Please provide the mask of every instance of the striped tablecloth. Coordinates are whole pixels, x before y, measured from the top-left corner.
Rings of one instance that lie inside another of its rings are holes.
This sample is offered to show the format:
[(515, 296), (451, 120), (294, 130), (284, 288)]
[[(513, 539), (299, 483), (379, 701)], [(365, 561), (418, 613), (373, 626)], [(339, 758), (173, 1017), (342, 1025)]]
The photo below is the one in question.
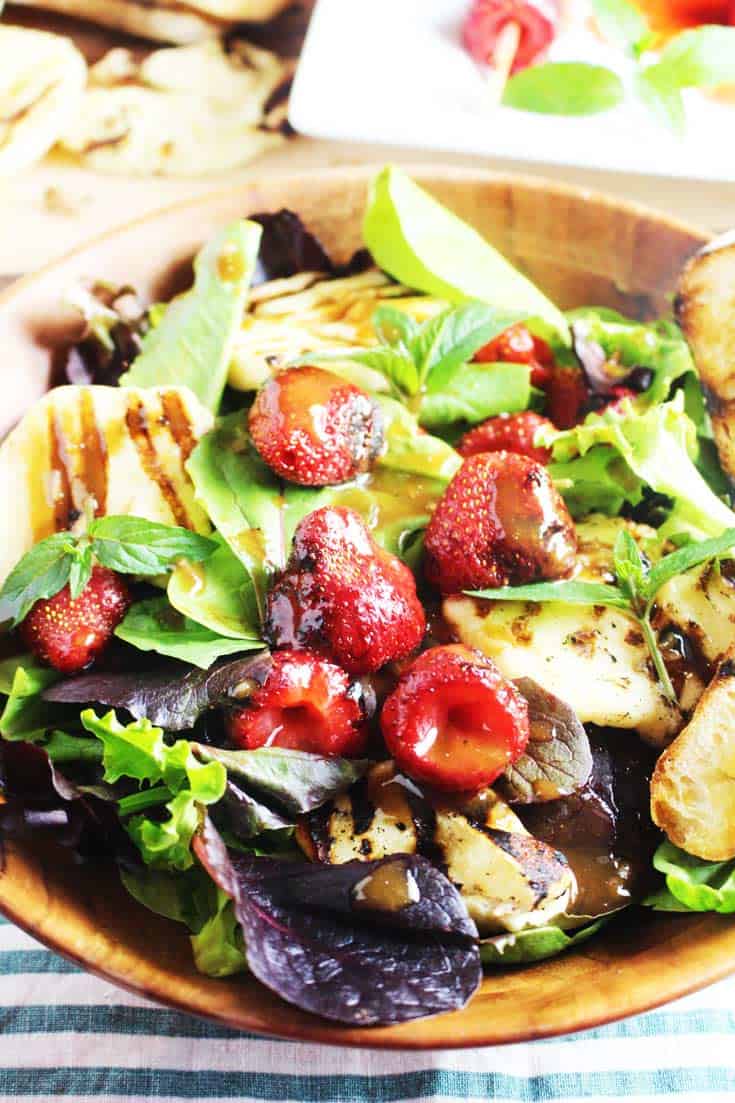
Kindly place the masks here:
[(735, 979), (649, 1014), (579, 1035), (525, 1045), (426, 1054), (359, 1051), (265, 1039), (215, 1026), (184, 1014), (162, 1009), (90, 976), (44, 948), (5, 920), (0, 920), (0, 1099), (56, 1100), (59, 1096), (74, 1103), (198, 1100), (277, 1101), (281, 1103), (365, 1103), (467, 1100), (537, 1101), (674, 1099), (685, 1103), (735, 1094)]

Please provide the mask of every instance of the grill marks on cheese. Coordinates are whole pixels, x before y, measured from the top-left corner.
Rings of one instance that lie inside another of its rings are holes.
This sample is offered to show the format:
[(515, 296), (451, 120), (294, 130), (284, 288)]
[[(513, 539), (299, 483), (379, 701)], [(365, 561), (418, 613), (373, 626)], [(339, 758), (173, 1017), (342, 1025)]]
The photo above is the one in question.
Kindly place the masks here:
[(212, 416), (187, 389), (174, 387), (145, 389), (71, 386), (54, 389), (36, 404), (0, 447), (0, 493), (6, 538), (0, 551), (0, 582), (33, 544), (55, 532), (73, 528), (91, 502), (96, 515), (131, 514), (204, 532), (210, 530), (206, 515), (197, 502), (184, 465), (201, 435), (212, 427)]

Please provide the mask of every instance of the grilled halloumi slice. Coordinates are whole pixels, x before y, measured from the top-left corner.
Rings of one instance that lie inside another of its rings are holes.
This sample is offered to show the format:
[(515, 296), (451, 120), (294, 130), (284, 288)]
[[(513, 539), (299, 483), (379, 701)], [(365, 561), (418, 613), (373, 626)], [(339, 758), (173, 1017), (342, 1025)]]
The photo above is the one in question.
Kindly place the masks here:
[(131, 514), (155, 521), (178, 524), (202, 532), (210, 531), (207, 517), (195, 500), (193, 487), (183, 465), (200, 437), (212, 427), (212, 415), (187, 388), (169, 387), (143, 389), (94, 386), (68, 386), (54, 389), (33, 406), (0, 447), (0, 499), (2, 514), (0, 553), (0, 585), (18, 560), (38, 541), (56, 531), (71, 529), (93, 502), (97, 514)]
[[(650, 663), (647, 647), (636, 621), (620, 610), (553, 603), (485, 602), (457, 595), (444, 601), (444, 615), (462, 642), (492, 657), (507, 678), (530, 677), (571, 705), (583, 723), (633, 729), (654, 746), (665, 746), (682, 727), (706, 685), (706, 677), (694, 666), (685, 677), (678, 708), (671, 705), (662, 693)], [(735, 586), (725, 574), (704, 565), (670, 581), (659, 593), (655, 625), (661, 637), (675, 628), (688, 642), (703, 666), (716, 664), (728, 647), (735, 625)], [(579, 523), (581, 579), (609, 582), (612, 569), (612, 550), (619, 528), (626, 526), (640, 545), (650, 554), (653, 531), (622, 519), (594, 517)]]
[[(446, 303), (439, 299), (414, 294), (405, 286), (395, 283), (379, 269), (373, 268), (364, 272), (341, 278), (328, 278), (323, 273), (307, 272), (287, 278), (269, 281), (252, 290), (242, 328), (237, 340), (229, 376), (229, 384), (240, 390), (256, 390), (273, 372), (307, 354), (328, 351), (330, 355), (341, 348), (370, 347), (378, 342), (371, 322), (375, 309), (386, 302), (392, 307), (403, 311), (419, 322), (425, 321), (446, 307)], [(377, 372), (351, 365), (352, 376), (371, 390), (386, 390), (386, 378)], [(340, 364), (330, 360), (330, 370), (341, 371)]]
[(86, 82), (87, 70), (84, 58), (67, 37), (3, 24), (0, 28), (0, 178), (19, 172), (44, 156), (57, 140), (78, 109)]
[(364, 780), (326, 806), (301, 819), (296, 834), (300, 846), (312, 860), (339, 864), (352, 860), (371, 860), (398, 853), (424, 852), (446, 869), (447, 876), (457, 885), (482, 935), (546, 925), (567, 910), (577, 889), (574, 876), (563, 857), (547, 845), (532, 837), (510, 808), (489, 788), (462, 806), (434, 799), (430, 801), (406, 778), (397, 773), (392, 761), (374, 766)]
[(690, 345), (708, 406), (721, 464), (731, 480), (735, 480), (735, 232), (731, 232), (709, 244), (687, 263), (679, 282), (676, 303), (677, 319)]

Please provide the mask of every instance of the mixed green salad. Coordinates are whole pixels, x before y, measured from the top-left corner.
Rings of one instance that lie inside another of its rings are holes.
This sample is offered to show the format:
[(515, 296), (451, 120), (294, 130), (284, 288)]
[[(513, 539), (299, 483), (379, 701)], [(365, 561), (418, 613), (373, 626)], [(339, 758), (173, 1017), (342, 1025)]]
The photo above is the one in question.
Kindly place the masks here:
[(293, 211), (267, 213), (223, 227), (195, 258), (192, 287), (169, 302), (141, 305), (132, 289), (97, 285), (69, 291), (85, 325), (48, 392), (0, 444), (0, 491), (6, 522), (0, 558), (0, 825), (5, 839), (48, 836), (86, 860), (117, 863), (123, 885), (139, 904), (186, 927), (198, 970), (219, 978), (246, 970), (296, 1006), (349, 1024), (393, 1023), (461, 1007), (481, 983), (482, 968), (538, 962), (580, 944), (637, 903), (665, 911), (735, 911), (735, 803), (726, 784), (702, 783), (721, 828), (716, 840), (691, 793), (703, 761), (723, 767), (735, 604), (735, 514), (693, 353), (673, 317), (645, 323), (598, 306), (563, 312), (477, 233), (400, 171), (389, 166), (370, 184), (360, 252), (337, 263)]

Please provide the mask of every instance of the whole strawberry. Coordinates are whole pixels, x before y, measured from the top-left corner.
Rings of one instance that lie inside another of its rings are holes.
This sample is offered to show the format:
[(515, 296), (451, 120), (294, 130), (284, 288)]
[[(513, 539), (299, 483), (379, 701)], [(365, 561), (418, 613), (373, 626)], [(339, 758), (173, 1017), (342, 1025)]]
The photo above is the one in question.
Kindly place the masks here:
[(425, 617), (410, 569), (375, 543), (358, 513), (344, 507), (323, 507), (308, 515), (297, 527), (290, 561), (268, 596), (264, 633), (273, 647), (313, 648), (326, 652), (343, 668), (353, 674), (368, 673), (409, 654), (420, 642), (425, 630)]
[(379, 409), (365, 392), (334, 374), (316, 367), (308, 366), (283, 370), (266, 382), (257, 395), (249, 414), (249, 429), (254, 445), (267, 465), (285, 480), (305, 486), (322, 486), (343, 483), (368, 469), (383, 447), (382, 421)]
[(540, 428), (545, 427), (553, 429), (551, 422), (546, 418), (532, 411), (525, 411), (517, 414), (502, 414), (487, 420), (466, 433), (461, 439), (457, 447), (461, 455), (465, 457), (483, 452), (508, 451), (525, 455), (543, 464), (547, 464), (551, 456), (551, 449), (534, 444), (535, 435)]
[(329, 756), (357, 756), (364, 752), (367, 739), (366, 719), (368, 711), (362, 686), (337, 665), (311, 652), (290, 650), (273, 653), (271, 667), (265, 682), (250, 698), (246, 707), (233, 712), (228, 719), (227, 725), (231, 740), (246, 749), (253, 749), (263, 746), (277, 746)]
[(426, 532), (425, 543), (425, 571), (427, 578), (445, 594), (466, 590), (498, 587), (567, 576), (574, 568), (577, 544), (574, 524), (545, 467), (528, 457), (508, 452), (477, 454), (466, 459), (437, 505)]
[(88, 583), (78, 598), (72, 600), (68, 584), (53, 597), (37, 601), (20, 626), (20, 634), (27, 647), (40, 659), (66, 674), (74, 674), (91, 665), (103, 652), (130, 605), (131, 598), (127, 585), (117, 573), (107, 568), (94, 566)]

